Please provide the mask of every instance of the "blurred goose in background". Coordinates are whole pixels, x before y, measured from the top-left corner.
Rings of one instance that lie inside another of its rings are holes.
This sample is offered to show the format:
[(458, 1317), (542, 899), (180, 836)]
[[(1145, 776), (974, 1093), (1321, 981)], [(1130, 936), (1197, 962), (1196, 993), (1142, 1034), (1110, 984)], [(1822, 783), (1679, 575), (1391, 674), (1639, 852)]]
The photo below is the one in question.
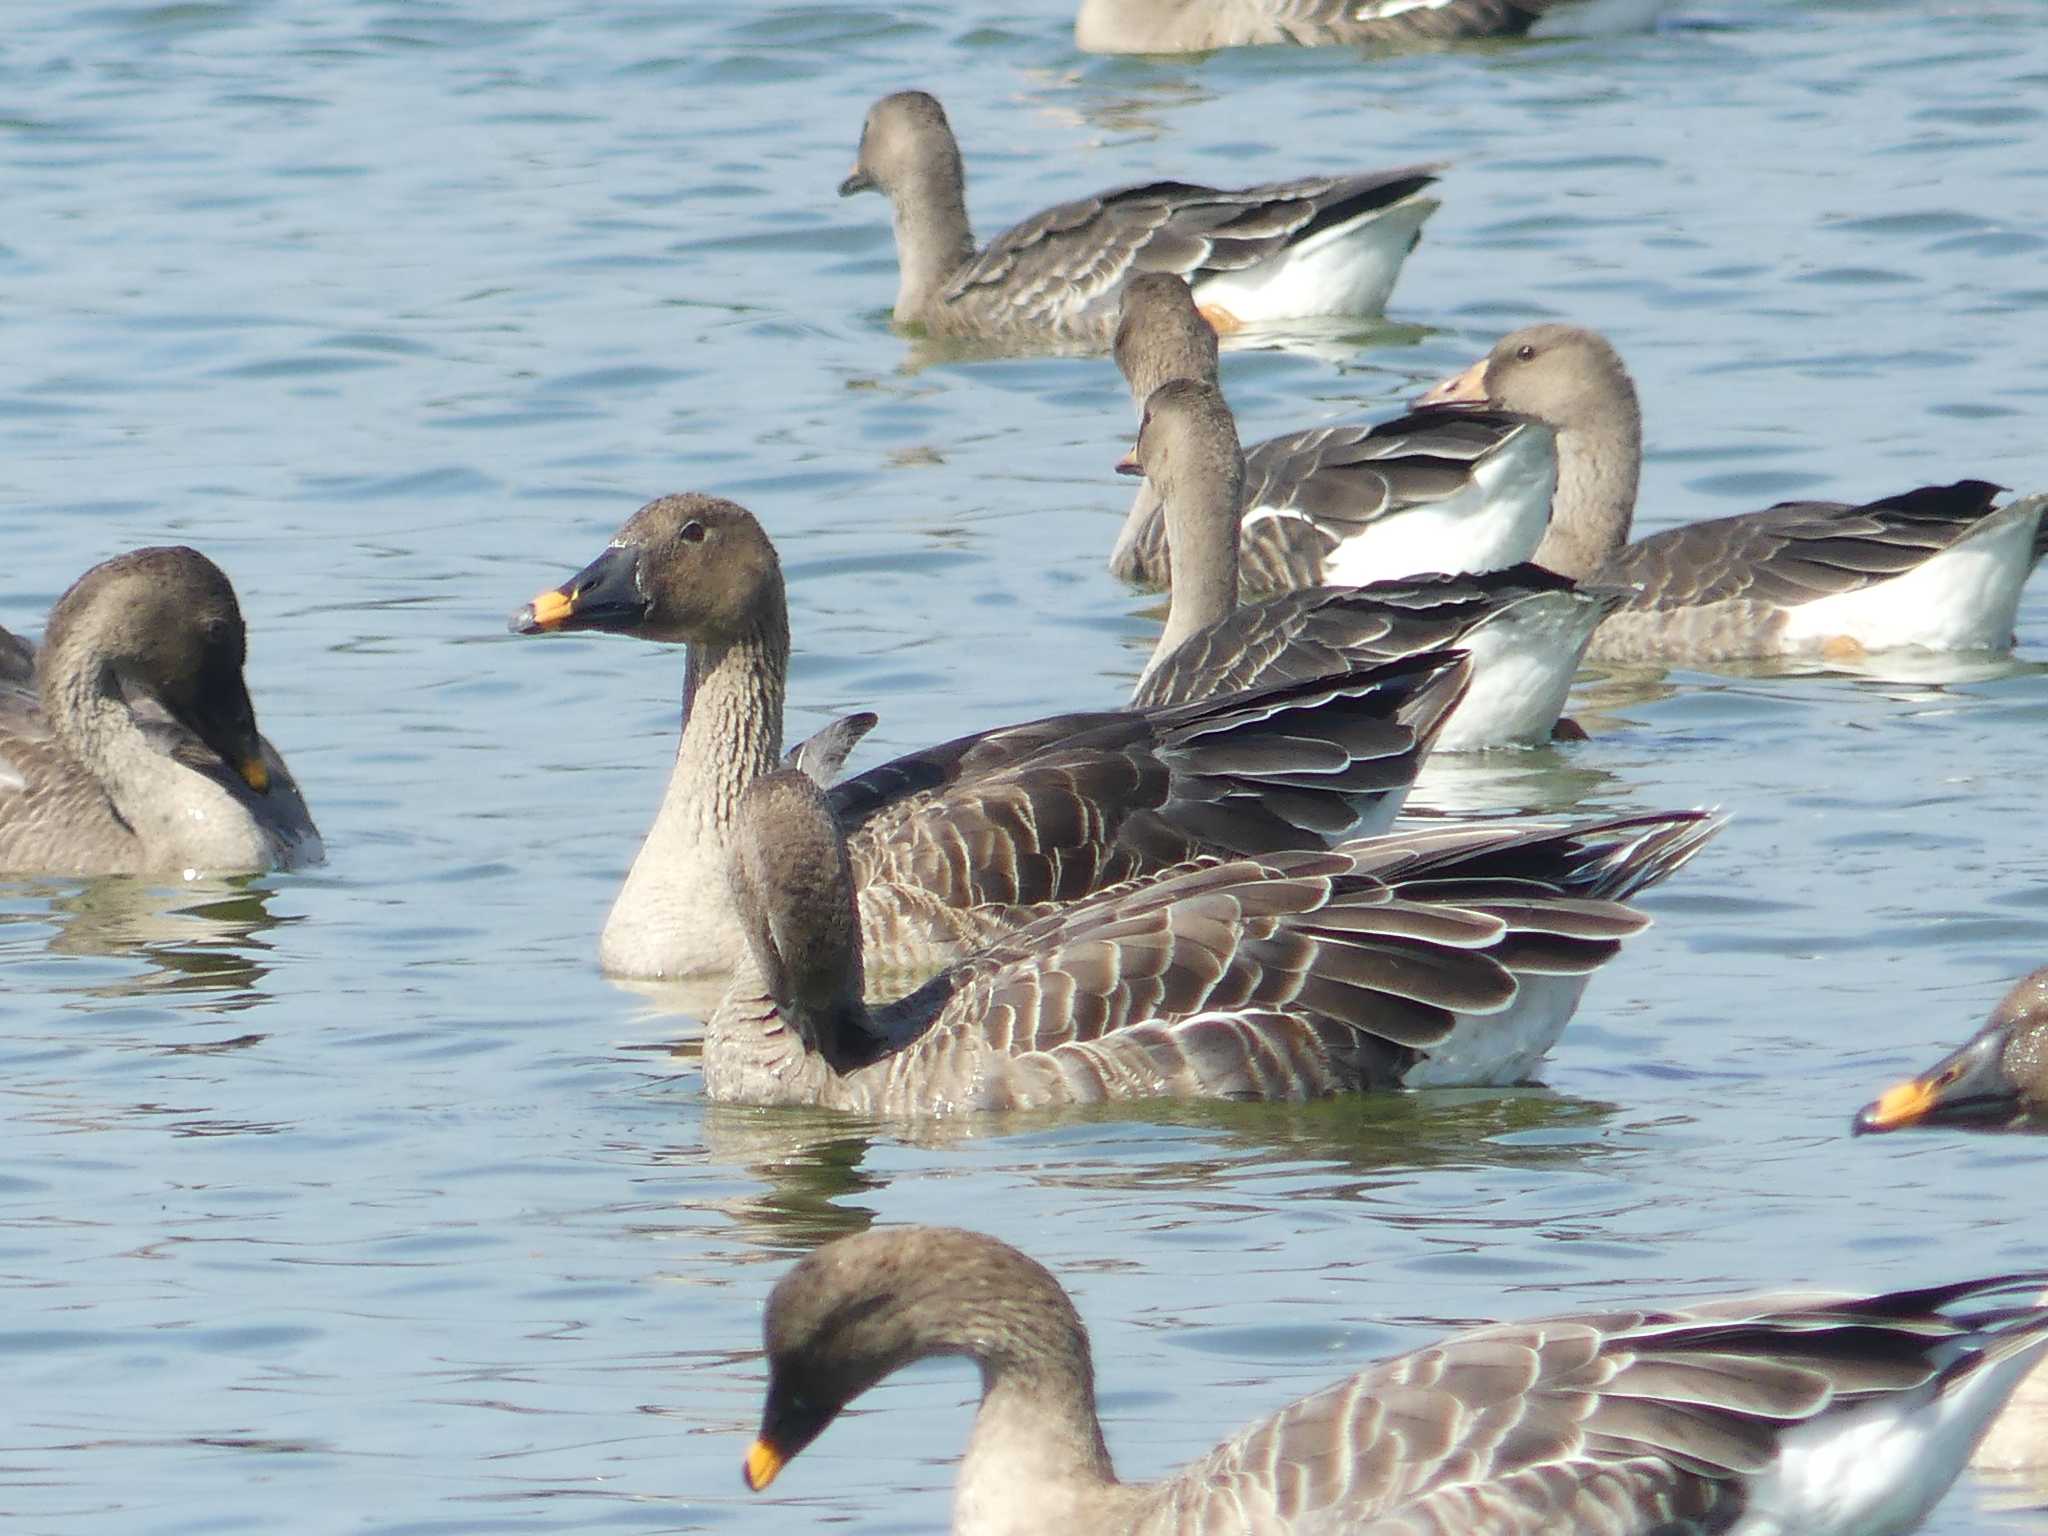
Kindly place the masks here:
[(708, 1098), (750, 1104), (803, 1104), (901, 1118), (1164, 1097), (1299, 1100), (1352, 1090), (1505, 1084), (1525, 1080), (1562, 1032), (1590, 976), (1648, 921), (1621, 902), (1686, 863), (1720, 825), (1697, 811), (1555, 827), (1513, 823), (1423, 828), (1316, 851), (1231, 861), (1200, 860), (1152, 879), (1124, 883), (1008, 933), (899, 1001), (869, 1009), (852, 863), (829, 801), (805, 775), (785, 772), (756, 780), (741, 799), (729, 876), (751, 956), (707, 1025), (702, 1060)]
[(40, 654), (14, 635), (0, 632), (0, 873), (91, 875), (121, 873), (192, 877), (295, 867), (320, 860), (322, 843), (281, 754), (259, 734), (243, 674), (247, 638), (236, 596), (225, 574), (197, 550), (176, 546), (140, 549), (102, 563), (81, 576), (52, 608)]
[[(1525, 417), (1460, 409), (1417, 412), (1377, 424), (1342, 424), (1294, 432), (1256, 444), (1245, 452), (1240, 559), (1240, 584), (1251, 593), (1267, 595), (1305, 586), (1355, 586), (1437, 572), (1489, 571), (1528, 561), (1545, 538), (1556, 481), (1556, 456), (1550, 429)], [(1183, 281), (1170, 274), (1143, 274), (1127, 283), (1112, 352), (1140, 411), (1161, 384), (1184, 377), (1218, 385), (1217, 341)], [(1173, 580), (1164, 515), (1149, 483), (1138, 491), (1110, 559), (1111, 572), (1128, 583), (1156, 589)]]
[(1709, 1530), (1735, 1536), (1891, 1536), (1915, 1529), (1959, 1475), (1973, 1443), (2019, 1377), (2048, 1347), (2048, 1310), (2020, 1303), (2048, 1274), (2015, 1275), (1874, 1296), (1762, 1295), (1643, 1305), (1474, 1327), (1386, 1361), (1283, 1408), (1156, 1484), (1119, 1482), (1099, 1422), (1091, 1345), (1073, 1302), (1053, 1274), (1004, 1242), (960, 1229), (898, 1226), (835, 1239), (799, 1261), (772, 1290), (762, 1321), (768, 1378), (760, 1431), (743, 1464), (748, 1486), (762, 1490), (854, 1400), (905, 1365), (932, 1356), (967, 1357), (981, 1370), (981, 1402), (955, 1479), (954, 1536), (1088, 1531), (1093, 1536), (1302, 1536), (1343, 1531), (1405, 1536), (1633, 1536)]
[[(851, 838), (869, 965), (891, 975), (928, 972), (1045, 908), (1205, 853), (1245, 854), (1324, 844), (1356, 827), (1386, 825), (1467, 682), (1463, 655), (1437, 652), (1346, 674), (1171, 709), (1080, 712), (974, 734), (900, 758), (834, 785), (831, 800)], [(746, 785), (779, 767), (790, 634), (777, 551), (750, 512), (727, 500), (684, 494), (662, 498), (637, 511), (590, 566), (513, 615), (515, 633), (600, 630), (688, 646), (681, 739), (665, 798), (605, 924), (599, 955), (608, 973), (667, 979), (731, 971), (745, 951), (725, 883), (733, 816)]]
[(1084, 51), (1108, 53), (1170, 53), (1273, 44), (1362, 46), (1386, 50), (1423, 48), (1483, 38), (1587, 36), (1651, 27), (1669, 0), (1082, 0), (1075, 27), (1076, 46)]
[(1149, 707), (1308, 677), (1456, 645), (1472, 659), (1472, 686), (1435, 743), (1439, 752), (1547, 742), (1556, 727), (1577, 667), (1597, 624), (1630, 595), (1619, 588), (1583, 588), (1530, 564), (1477, 576), (1435, 576), (1356, 587), (1308, 587), (1256, 604), (1238, 606), (1238, 552), (1243, 464), (1230, 411), (1213, 384), (1179, 377), (1162, 384), (1148, 400), (1137, 444), (1117, 468), (1143, 475), (1161, 505), (1179, 569), (1164, 630), (1131, 699), (1134, 706)]
[(1548, 532), (1533, 558), (1566, 576), (1636, 589), (1596, 633), (1590, 654), (1617, 661), (1729, 660), (1806, 655), (1843, 658), (1900, 647), (1944, 651), (2009, 648), (2023, 585), (2041, 553), (2041, 524), (2048, 497), (2028, 496), (1995, 508), (1996, 486), (1972, 480), (1921, 488), (1871, 503), (1785, 502), (1766, 510), (1691, 523), (1628, 543), (1641, 465), (1641, 416), (1633, 383), (1614, 348), (1596, 332), (1546, 323), (1512, 332), (1469, 369), (1429, 390), (1418, 403), (1511, 412), (1542, 422), (1556, 433), (1557, 484)]
[(1177, 272), (1193, 285), (1196, 299), (1220, 330), (1306, 316), (1372, 314), (1382, 309), (1423, 222), (1438, 205), (1424, 194), (1440, 167), (1416, 166), (1353, 175), (1317, 176), (1235, 190), (1160, 180), (1057, 205), (1010, 228), (977, 252), (967, 216), (961, 153), (941, 105), (924, 91), (905, 91), (880, 99), (867, 114), (853, 171), (840, 186), (841, 196), (877, 190), (890, 199), (901, 275), (893, 317), (935, 335), (1062, 339), (1105, 345), (1116, 322), (1119, 289), (1134, 272)]

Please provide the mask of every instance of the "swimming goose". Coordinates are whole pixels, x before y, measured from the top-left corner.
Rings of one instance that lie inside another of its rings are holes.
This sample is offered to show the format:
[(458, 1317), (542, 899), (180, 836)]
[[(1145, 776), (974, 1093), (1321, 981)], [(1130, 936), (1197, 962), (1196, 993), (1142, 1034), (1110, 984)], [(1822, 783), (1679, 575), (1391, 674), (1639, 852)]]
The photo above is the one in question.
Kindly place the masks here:
[(1851, 1128), (1856, 1135), (1927, 1126), (1996, 1129), (2024, 1126), (2048, 1130), (2048, 1020), (2048, 967), (2043, 967), (2017, 981), (1995, 1007), (1986, 1023), (1971, 1039), (1923, 1073), (1897, 1085), (1858, 1112)]
[(1308, 587), (1240, 608), (1236, 597), (1242, 466), (1231, 413), (1214, 385), (1182, 377), (1162, 384), (1148, 400), (1137, 444), (1117, 469), (1144, 475), (1164, 508), (1169, 543), (1180, 559), (1166, 624), (1131, 699), (1134, 707), (1150, 707), (1307, 677), (1455, 645), (1472, 659), (1472, 686), (1435, 743), (1439, 752), (1547, 742), (1556, 726), (1577, 667), (1597, 624), (1630, 595), (1617, 588), (1584, 588), (1531, 564), (1478, 576), (1436, 576), (1351, 587)]
[[(1247, 449), (1240, 546), (1241, 584), (1259, 595), (1316, 585), (1359, 585), (1441, 571), (1491, 570), (1529, 560), (1545, 536), (1557, 475), (1551, 430), (1526, 418), (1464, 410), (1420, 411), (1378, 424), (1343, 424), (1293, 432)], [(1183, 283), (1169, 273), (1135, 276), (1126, 287), (1113, 352), (1139, 410), (1162, 383), (1182, 377), (1218, 384), (1216, 338)], [(1172, 577), (1163, 512), (1150, 485), (1140, 487), (1112, 553), (1110, 571), (1126, 583), (1155, 588), (1169, 585)]]
[(702, 1059), (710, 1099), (751, 1104), (802, 1104), (903, 1118), (1173, 1096), (1300, 1100), (1351, 1090), (1507, 1084), (1524, 1080), (1563, 1031), (1588, 978), (1648, 921), (1621, 901), (1684, 864), (1720, 825), (1698, 811), (1557, 827), (1510, 823), (1432, 827), (1253, 860), (1204, 860), (1102, 892), (1008, 933), (898, 1001), (869, 1009), (851, 863), (829, 801), (805, 775), (786, 771), (754, 781), (740, 801), (729, 878), (751, 956), (707, 1024)]
[(321, 841), (282, 757), (258, 732), (243, 674), (247, 637), (233, 589), (219, 567), (190, 547), (133, 550), (90, 569), (53, 605), (40, 655), (2, 631), (0, 674), (0, 874), (238, 874), (308, 864), (323, 857)]
[[(876, 970), (926, 972), (1043, 908), (1204, 852), (1253, 853), (1327, 843), (1363, 816), (1375, 827), (1391, 819), (1429, 744), (1466, 684), (1462, 655), (1433, 653), (1382, 667), (1173, 709), (1076, 713), (975, 734), (897, 759), (833, 786), (833, 802), (852, 836), (864, 932)], [(775, 549), (751, 513), (727, 500), (684, 494), (657, 499), (632, 516), (592, 564), (515, 614), (517, 633), (600, 630), (689, 645), (680, 743), (665, 798), (603, 929), (600, 962), (613, 975), (665, 978), (731, 971), (744, 947), (725, 889), (730, 830), (741, 791), (779, 765), (789, 637), (782, 575)]]
[(1485, 358), (1421, 396), (1423, 406), (1467, 405), (1533, 417), (1556, 431), (1557, 484), (1549, 530), (1533, 558), (1565, 576), (1636, 588), (1636, 593), (1595, 635), (1590, 654), (1617, 661), (1726, 660), (1802, 655), (1839, 657), (1903, 647), (1942, 651), (2009, 648), (2023, 585), (2039, 554), (2037, 539), (2048, 497), (2028, 496), (1994, 508), (1997, 487), (1975, 480), (1921, 488), (1871, 503), (1787, 502), (1762, 511), (1692, 523), (1628, 543), (1641, 463), (1641, 418), (1634, 387), (1617, 352), (1603, 337), (1582, 328), (1546, 323), (1506, 335)]
[(1239, 1536), (1353, 1532), (1384, 1536), (1625, 1536), (1712, 1531), (1734, 1536), (1892, 1536), (1915, 1528), (1957, 1477), (1971, 1446), (2021, 1373), (2048, 1348), (2048, 1310), (2019, 1300), (2048, 1274), (2006, 1276), (1873, 1296), (1765, 1295), (1643, 1305), (1474, 1327), (1378, 1364), (1279, 1410), (1157, 1484), (1119, 1482), (1099, 1423), (1090, 1340), (1071, 1299), (1052, 1273), (1000, 1240), (956, 1229), (898, 1226), (836, 1239), (803, 1258), (773, 1288), (762, 1320), (768, 1379), (760, 1432), (744, 1459), (747, 1486), (762, 1490), (854, 1400), (905, 1365), (932, 1356), (967, 1357), (980, 1368), (982, 1397), (955, 1483), (954, 1536)]
[(933, 335), (1062, 338), (1103, 345), (1115, 325), (1118, 290), (1135, 271), (1168, 271), (1184, 275), (1219, 329), (1315, 315), (1376, 313), (1383, 307), (1403, 261), (1436, 203), (1420, 194), (1436, 180), (1437, 166), (1417, 166), (1352, 175), (1316, 176), (1233, 191), (1165, 180), (1115, 190), (1049, 208), (1006, 231), (977, 252), (966, 211), (962, 158), (939, 101), (920, 90), (882, 97), (867, 113), (854, 169), (839, 188), (841, 196), (880, 190), (891, 202), (901, 278), (893, 316)]
[(1483, 38), (1598, 34), (1648, 28), (1669, 0), (1082, 0), (1075, 27), (1076, 46), (1084, 51), (1107, 53), (1173, 53), (1270, 44), (1365, 46), (1380, 49), (1412, 49)]

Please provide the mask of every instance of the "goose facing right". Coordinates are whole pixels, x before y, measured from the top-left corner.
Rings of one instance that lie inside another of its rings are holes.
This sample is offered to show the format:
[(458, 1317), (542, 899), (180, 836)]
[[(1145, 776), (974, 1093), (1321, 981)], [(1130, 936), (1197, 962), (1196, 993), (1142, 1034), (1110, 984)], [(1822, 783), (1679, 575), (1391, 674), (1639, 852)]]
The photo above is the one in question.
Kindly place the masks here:
[(318, 862), (324, 850), (283, 756), (259, 733), (243, 674), (247, 635), (233, 589), (223, 571), (195, 549), (172, 545), (136, 550), (94, 566), (53, 605), (40, 654), (9, 634), (0, 634), (0, 874), (245, 874)]
[(1137, 444), (1118, 470), (1143, 474), (1162, 507), (1180, 577), (1171, 589), (1168, 619), (1131, 702), (1157, 706), (1457, 645), (1471, 659), (1472, 685), (1435, 742), (1439, 752), (1533, 745), (1552, 739), (1578, 666), (1597, 625), (1630, 595), (1626, 589), (1583, 587), (1531, 564), (1474, 576), (1433, 576), (1354, 587), (1307, 587), (1239, 607), (1237, 587), (1243, 466), (1231, 413), (1214, 384), (1178, 377), (1161, 385), (1148, 400)]
[(804, 774), (786, 771), (756, 780), (742, 797), (728, 876), (751, 958), (707, 1023), (702, 1057), (706, 1096), (727, 1103), (808, 1105), (901, 1119), (1154, 1098), (1307, 1099), (1356, 1090), (1508, 1084), (1526, 1079), (1563, 1030), (1590, 976), (1648, 921), (1622, 902), (1683, 864), (1718, 830), (1718, 819), (1695, 811), (1558, 827), (1510, 823), (1416, 829), (1318, 851), (1233, 861), (1204, 860), (1102, 892), (1007, 933), (901, 1000), (869, 1008), (851, 861), (829, 801)]
[[(1463, 408), (1419, 411), (1378, 423), (1347, 423), (1302, 430), (1259, 442), (1245, 451), (1239, 575), (1246, 591), (1265, 596), (1305, 586), (1357, 586), (1431, 573), (1490, 571), (1529, 561), (1545, 537), (1556, 480), (1556, 457), (1550, 428), (1525, 416)], [(1126, 287), (1112, 351), (1139, 411), (1162, 384), (1178, 378), (1219, 385), (1216, 336), (1183, 281), (1169, 273), (1134, 276)], [(1173, 572), (1163, 509), (1150, 484), (1139, 488), (1110, 558), (1113, 576), (1148, 589), (1172, 585)]]
[(1472, 366), (1422, 395), (1420, 405), (1511, 412), (1543, 422), (1555, 432), (1557, 478), (1549, 529), (1533, 558), (1562, 574), (1636, 589), (1629, 602), (1601, 625), (1590, 650), (1594, 657), (1618, 661), (1724, 661), (1789, 656), (1853, 657), (1866, 652), (1908, 648), (1935, 651), (1999, 650), (2011, 647), (2022, 588), (2040, 556), (2045, 496), (2031, 495), (1994, 507), (1998, 487), (1976, 480), (1920, 488), (1869, 503), (1787, 502), (1764, 510), (1690, 523), (1629, 542), (1641, 466), (1642, 424), (1634, 384), (1613, 345), (1595, 332), (1566, 324), (1542, 324), (1509, 333)]
[[(831, 797), (851, 836), (870, 964), (881, 972), (926, 974), (1042, 909), (1206, 852), (1247, 853), (1325, 844), (1355, 827), (1389, 822), (1469, 674), (1462, 654), (1435, 652), (1368, 669), (1168, 709), (1084, 711), (975, 733), (898, 758), (832, 786)], [(590, 565), (516, 612), (509, 627), (522, 635), (600, 630), (687, 646), (680, 743), (661, 805), (604, 925), (599, 957), (607, 973), (641, 979), (730, 973), (745, 947), (725, 886), (731, 830), (740, 795), (753, 779), (782, 767), (782, 718), (790, 644), (786, 597), (777, 550), (750, 511), (722, 498), (687, 494), (660, 498), (635, 512)]]
[(1914, 1529), (1945, 1493), (2016, 1380), (2048, 1347), (2048, 1308), (2021, 1302), (2048, 1274), (2020, 1274), (1871, 1296), (1762, 1295), (1643, 1305), (1474, 1327), (1389, 1359), (1279, 1410), (1158, 1483), (1119, 1481), (1099, 1422), (1091, 1345), (1073, 1300), (1050, 1272), (1007, 1243), (962, 1229), (898, 1226), (835, 1239), (802, 1259), (774, 1286), (762, 1319), (768, 1381), (759, 1433), (743, 1461), (746, 1485), (761, 1491), (853, 1401), (904, 1366), (928, 1357), (964, 1357), (980, 1368), (981, 1400), (955, 1478), (953, 1536), (1335, 1536), (1675, 1536), (1683, 1531), (1745, 1536), (1893, 1536)]
[(1063, 203), (1027, 218), (976, 250), (966, 209), (964, 169), (958, 144), (940, 102), (921, 90), (882, 97), (866, 115), (854, 166), (839, 194), (880, 191), (891, 203), (900, 277), (893, 318), (936, 335), (1106, 343), (1116, 322), (1118, 294), (1126, 279), (1141, 272), (1176, 272), (1193, 284), (1197, 299), (1224, 328), (1319, 315), (1371, 314), (1383, 308), (1399, 270), (1437, 202), (1423, 195), (1440, 167), (1421, 165), (1376, 172), (1307, 177), (1235, 190), (1158, 180)]

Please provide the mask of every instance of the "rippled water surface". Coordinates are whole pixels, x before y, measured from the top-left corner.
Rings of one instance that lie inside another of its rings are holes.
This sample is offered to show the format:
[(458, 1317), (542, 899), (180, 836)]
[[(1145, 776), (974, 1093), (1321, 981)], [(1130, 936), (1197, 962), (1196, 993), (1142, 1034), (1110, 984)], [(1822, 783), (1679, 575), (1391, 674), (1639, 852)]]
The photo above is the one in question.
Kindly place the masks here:
[[(1583, 745), (1433, 774), (1418, 799), (1445, 809), (1726, 806), (1726, 835), (1649, 903), (1660, 923), (1597, 980), (1540, 1089), (1294, 1109), (1192, 1109), (1001, 1125), (930, 1142), (832, 1120), (706, 1108), (678, 1013), (595, 974), (595, 932), (659, 793), (674, 732), (681, 654), (621, 640), (515, 641), (504, 613), (581, 564), (648, 495), (704, 487), (749, 503), (782, 543), (798, 644), (790, 729), (871, 704), (884, 722), (858, 762), (968, 728), (1119, 695), (1154, 630), (1102, 567), (1129, 489), (1108, 472), (1131, 426), (1121, 383), (1103, 360), (924, 357), (885, 325), (894, 265), (883, 205), (833, 198), (871, 97), (913, 82), (942, 92), (964, 141), (983, 233), (1060, 196), (1162, 173), (1225, 180), (1437, 157), (1456, 163), (1386, 324), (1327, 327), (1309, 348), (1229, 357), (1230, 392), (1251, 436), (1391, 404), (1529, 317), (1564, 316), (1608, 330), (1636, 369), (1648, 417), (1645, 527), (1811, 494), (1863, 498), (1964, 475), (2043, 487), (2048, 12), (2035, 0), (1685, 0), (1655, 35), (1366, 63), (1341, 52), (1113, 62), (1073, 54), (1063, 0), (1018, 6), (448, 4), (21, 7), (0, 50), (0, 622), (29, 629), (85, 566), (133, 544), (189, 540), (230, 569), (251, 620), (254, 695), (327, 834), (323, 870), (198, 891), (47, 883), (0, 886), (0, 1514), (21, 1532), (941, 1529), (973, 1377), (934, 1365), (884, 1387), (758, 1501), (737, 1477), (758, 1396), (758, 1306), (791, 1255), (869, 1221), (964, 1220), (1024, 1244), (1073, 1284), (1099, 1346), (1109, 1437), (1126, 1476), (1154, 1475), (1291, 1395), (1450, 1324), (1609, 1299), (1803, 1282), (1872, 1286), (2044, 1263), (2038, 1144), (1931, 1137), (1850, 1144), (1846, 1117), (1877, 1085), (1970, 1029), (2009, 978), (2048, 957), (2039, 746), (2048, 723), (2048, 584), (2022, 613), (2020, 662), (1919, 677), (1589, 679)], [(2048, 1531), (2035, 1492), (1971, 1482), (1943, 1508), (1940, 1531)]]

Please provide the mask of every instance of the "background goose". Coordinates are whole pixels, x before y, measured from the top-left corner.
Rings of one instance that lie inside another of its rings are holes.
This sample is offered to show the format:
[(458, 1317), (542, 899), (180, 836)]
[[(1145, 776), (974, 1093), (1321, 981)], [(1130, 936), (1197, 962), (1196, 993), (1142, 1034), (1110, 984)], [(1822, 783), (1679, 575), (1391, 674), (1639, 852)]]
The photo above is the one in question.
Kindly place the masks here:
[(1637, 593), (1596, 632), (1591, 654), (1613, 660), (1725, 660), (1790, 655), (1843, 655), (1902, 647), (1942, 650), (1998, 649), (2010, 646), (2021, 590), (2040, 553), (2040, 526), (2048, 497), (2030, 496), (1994, 509), (1995, 486), (1974, 480), (1925, 487), (1869, 504), (1789, 502), (1762, 511), (1688, 524), (1628, 544), (1641, 463), (1641, 416), (1634, 387), (1615, 349), (1595, 332), (1547, 323), (1512, 332), (1469, 369), (1428, 391), (1419, 403), (1511, 411), (1542, 421), (1556, 432), (1557, 483), (1550, 527), (1534, 559), (1568, 576), (1635, 588)]
[[(850, 835), (869, 961), (879, 972), (928, 971), (1041, 909), (1205, 852), (1251, 853), (1326, 843), (1367, 815), (1376, 826), (1391, 819), (1429, 744), (1466, 685), (1463, 657), (1435, 652), (1375, 669), (1170, 710), (1082, 712), (971, 735), (900, 758), (834, 786), (831, 799)], [(515, 633), (600, 630), (689, 645), (680, 746), (662, 805), (606, 922), (599, 953), (608, 972), (640, 978), (729, 972), (744, 950), (725, 890), (730, 834), (741, 791), (779, 765), (789, 638), (783, 579), (774, 547), (749, 511), (725, 500), (686, 494), (659, 499), (634, 514), (595, 562), (512, 617)]]
[(1473, 577), (1440, 576), (1346, 588), (1310, 587), (1240, 608), (1237, 571), (1243, 465), (1230, 412), (1214, 385), (1183, 377), (1163, 383), (1148, 400), (1137, 445), (1117, 468), (1144, 475), (1162, 506), (1181, 576), (1172, 588), (1167, 622), (1131, 700), (1135, 706), (1154, 706), (1306, 677), (1456, 644), (1472, 659), (1472, 685), (1436, 742), (1437, 750), (1470, 750), (1547, 741), (1557, 723), (1578, 665), (1597, 624), (1630, 594), (1615, 588), (1583, 588), (1530, 564)]
[(967, 1357), (981, 1369), (982, 1397), (956, 1479), (955, 1536), (1087, 1531), (1098, 1536), (1281, 1536), (1348, 1531), (1387, 1536), (1529, 1536), (1566, 1531), (1606, 1536), (1715, 1530), (1737, 1536), (1890, 1536), (1916, 1527), (1958, 1475), (1972, 1443), (2018, 1377), (2048, 1346), (2048, 1310), (2015, 1302), (2048, 1275), (2019, 1275), (1867, 1297), (1753, 1296), (1607, 1310), (1474, 1328), (1372, 1366), (1253, 1425), (1161, 1483), (1119, 1483), (1100, 1427), (1089, 1338), (1070, 1297), (1049, 1271), (997, 1239), (953, 1229), (908, 1226), (845, 1236), (804, 1257), (773, 1289), (762, 1322), (769, 1380), (760, 1431), (744, 1462), (747, 1485), (761, 1490), (852, 1401), (903, 1366), (930, 1356)]
[(900, 272), (894, 319), (938, 335), (1065, 338), (1104, 344), (1115, 323), (1119, 288), (1136, 271), (1178, 272), (1194, 285), (1197, 300), (1222, 328), (1315, 315), (1373, 313), (1381, 309), (1434, 201), (1420, 194), (1437, 179), (1434, 165), (1301, 179), (1231, 191), (1169, 180), (1128, 187), (1051, 207), (1006, 231), (977, 252), (967, 216), (961, 153), (941, 105), (924, 91), (906, 91), (880, 99), (867, 113), (854, 169), (839, 188), (842, 196), (875, 189), (891, 201)]
[(743, 796), (733, 842), (731, 893), (752, 957), (708, 1023), (702, 1059), (707, 1096), (724, 1102), (801, 1104), (900, 1117), (1161, 1097), (1307, 1099), (1348, 1090), (1511, 1083), (1525, 1079), (1563, 1030), (1590, 975), (1647, 921), (1620, 901), (1685, 863), (1719, 826), (1697, 811), (1559, 828), (1504, 824), (1418, 831), (1259, 860), (1207, 861), (1103, 892), (1008, 934), (898, 1002), (869, 1010), (850, 859), (829, 802), (807, 776), (786, 772), (757, 780)]
[(1271, 44), (1354, 45), (1390, 49), (1428, 47), (1481, 38), (1601, 33), (1644, 28), (1652, 24), (1669, 0), (1082, 0), (1075, 28), (1076, 46), (1085, 51), (1112, 53), (1168, 53)]
[[(1265, 595), (1313, 585), (1357, 585), (1433, 572), (1489, 570), (1529, 560), (1545, 536), (1557, 475), (1551, 430), (1527, 418), (1465, 410), (1420, 411), (1378, 424), (1344, 424), (1295, 432), (1256, 444), (1246, 452), (1240, 559), (1242, 586)], [(1184, 377), (1218, 385), (1216, 338), (1182, 281), (1169, 274), (1135, 276), (1126, 287), (1112, 351), (1140, 409), (1161, 384)], [(1146, 587), (1166, 587), (1173, 580), (1164, 519), (1157, 495), (1148, 484), (1137, 493), (1110, 559), (1111, 570), (1120, 580)]]
[(233, 588), (216, 565), (193, 549), (174, 546), (136, 550), (91, 568), (53, 605), (40, 654), (0, 631), (0, 873), (142, 873), (176, 875), (239, 873), (317, 862), (324, 854), (317, 832), (280, 754), (259, 734), (243, 675), (247, 638)]

